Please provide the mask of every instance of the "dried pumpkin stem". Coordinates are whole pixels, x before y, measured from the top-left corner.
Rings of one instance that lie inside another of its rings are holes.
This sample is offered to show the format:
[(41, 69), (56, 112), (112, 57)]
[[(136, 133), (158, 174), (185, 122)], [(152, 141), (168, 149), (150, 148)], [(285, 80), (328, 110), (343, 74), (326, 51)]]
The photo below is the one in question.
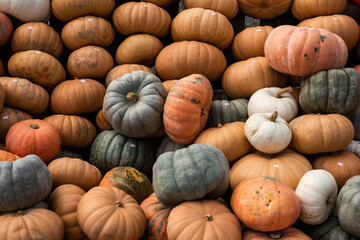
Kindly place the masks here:
[(273, 113), (272, 113), (268, 119), (273, 122), (275, 121), (278, 115), (278, 112), (276, 111)]
[(128, 100), (134, 103), (138, 101), (139, 98), (137, 94), (133, 92), (131, 92), (127, 93), (127, 96), (126, 96)]
[(208, 221), (212, 221), (213, 219), (213, 218), (210, 214), (206, 214), (204, 217), (205, 220)]
[(272, 232), (268, 233), (269, 237), (271, 237), (273, 239), (280, 239), (282, 237), (282, 233), (279, 231), (274, 231), (276, 232)]
[(117, 207), (119, 207), (123, 208), (124, 206), (124, 204), (123, 203), (119, 201), (115, 201), (115, 205), (116, 203)]
[(223, 126), (220, 122), (218, 125), (217, 123), (217, 127), (220, 128)]
[(34, 129), (39, 129), (40, 128), (38, 124), (31, 124), (30, 127)]
[(285, 87), (287, 88), (280, 89), (275, 95), (276, 98), (280, 98), (283, 94), (288, 93), (293, 91), (292, 87)]
[(19, 210), (18, 212), (17, 210), (16, 217), (21, 216), (23, 216), (27, 213), (21, 210)]

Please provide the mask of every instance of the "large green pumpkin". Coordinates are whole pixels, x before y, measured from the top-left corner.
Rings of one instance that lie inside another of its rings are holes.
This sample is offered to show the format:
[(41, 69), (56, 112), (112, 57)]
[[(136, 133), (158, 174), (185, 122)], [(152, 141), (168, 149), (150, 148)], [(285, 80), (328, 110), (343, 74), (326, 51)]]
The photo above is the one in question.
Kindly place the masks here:
[(153, 185), (155, 193), (161, 203), (168, 207), (173, 207), (183, 201), (199, 199), (204, 197), (213, 198), (219, 197), (226, 192), (229, 184), (229, 173), (230, 171), (228, 162), (222, 151), (215, 147), (210, 145), (198, 144), (192, 144), (189, 147), (177, 150), (174, 152), (166, 152), (159, 156), (153, 167)]
[(120, 133), (129, 137), (143, 138), (155, 133), (163, 126), (162, 116), (166, 97), (166, 90), (158, 77), (151, 73), (144, 71), (134, 71), (112, 81), (107, 88), (103, 103), (103, 110), (113, 129)]
[(360, 238), (360, 175), (356, 175), (346, 181), (345, 185), (341, 189), (338, 195), (336, 204), (338, 212), (338, 216), (340, 224), (345, 231), (356, 237)]
[(336, 113), (348, 116), (353, 115), (358, 108), (360, 103), (360, 77), (358, 72), (353, 68), (345, 68), (343, 69), (333, 69), (326, 71), (321, 71), (301, 81), (299, 99), (300, 106), (307, 113), (322, 113), (326, 114), (331, 113)]
[(51, 175), (47, 167), (39, 157), (35, 155), (28, 155), (15, 161), (0, 161), (0, 212), (4, 211), (16, 211), (22, 209), (31, 207), (43, 201), (50, 193), (52, 185)]
[(104, 174), (115, 167), (122, 166), (128, 166), (133, 167), (149, 177), (151, 176), (152, 168), (155, 161), (155, 155), (154, 150), (150, 143), (145, 139), (130, 138), (118, 133), (114, 130), (104, 130), (96, 138), (93, 143), (90, 150), (90, 163), (94, 165)]
[(248, 117), (248, 110), (247, 112), (248, 104), (248, 99), (236, 99), (231, 101), (225, 100), (216, 100), (212, 101), (211, 107), (209, 112), (209, 116), (206, 125), (207, 128), (218, 127), (218, 124), (224, 125), (227, 123), (238, 121), (245, 122)]

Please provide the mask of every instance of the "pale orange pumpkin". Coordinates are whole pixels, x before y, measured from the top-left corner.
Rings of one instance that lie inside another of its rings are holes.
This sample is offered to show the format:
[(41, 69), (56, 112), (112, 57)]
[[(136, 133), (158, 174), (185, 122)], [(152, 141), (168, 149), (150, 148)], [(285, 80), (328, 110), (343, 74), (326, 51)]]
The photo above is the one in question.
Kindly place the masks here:
[(191, 8), (200, 7), (206, 9), (211, 9), (215, 11), (219, 12), (226, 16), (229, 20), (234, 18), (237, 14), (239, 9), (237, 0), (182, 0), (183, 4), (185, 8)]
[(322, 16), (342, 13), (345, 9), (347, 5), (347, 0), (326, 0), (328, 1), (320, 0), (294, 0), (292, 6), (291, 10), (294, 17), (300, 21), (317, 16)]

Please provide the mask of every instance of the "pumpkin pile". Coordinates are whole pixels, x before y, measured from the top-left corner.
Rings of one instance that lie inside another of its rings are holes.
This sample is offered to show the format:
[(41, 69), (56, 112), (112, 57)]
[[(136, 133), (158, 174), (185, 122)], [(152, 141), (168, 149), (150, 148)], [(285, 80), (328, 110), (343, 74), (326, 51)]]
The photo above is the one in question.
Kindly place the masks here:
[(356, 0), (281, 0), (265, 1), (243, 0), (175, 0), (120, 1), (110, 0), (0, 0), (0, 240), (66, 239), (70, 240), (167, 239), (171, 240), (330, 239), (360, 239), (359, 203), (360, 174), (360, 2)]

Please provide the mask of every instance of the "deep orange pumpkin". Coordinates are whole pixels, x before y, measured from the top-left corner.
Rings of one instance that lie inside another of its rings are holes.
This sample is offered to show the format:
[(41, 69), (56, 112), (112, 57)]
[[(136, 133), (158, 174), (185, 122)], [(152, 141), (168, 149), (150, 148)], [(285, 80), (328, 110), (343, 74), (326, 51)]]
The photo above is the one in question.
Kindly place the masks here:
[(104, 109), (100, 109), (97, 114), (96, 117), (96, 124), (97, 128), (101, 130), (101, 131), (108, 130), (112, 130), (113, 128), (109, 122), (108, 119), (105, 114), (103, 110)]
[(307, 235), (301, 231), (293, 227), (289, 227), (279, 231), (266, 233), (265, 232), (253, 231), (255, 230), (248, 229), (244, 231), (242, 240), (271, 240), (275, 239), (290, 240), (311, 240), (311, 238)]

